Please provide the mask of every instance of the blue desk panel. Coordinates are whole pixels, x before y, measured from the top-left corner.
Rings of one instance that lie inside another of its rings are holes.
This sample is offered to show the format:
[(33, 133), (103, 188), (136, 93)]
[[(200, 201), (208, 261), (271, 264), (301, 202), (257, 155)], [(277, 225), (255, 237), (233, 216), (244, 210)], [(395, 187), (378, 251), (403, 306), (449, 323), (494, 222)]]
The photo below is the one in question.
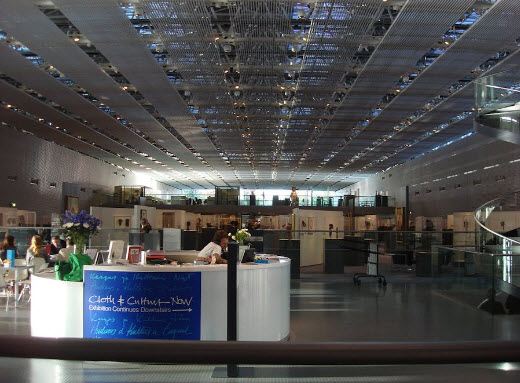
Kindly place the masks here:
[(84, 270), (84, 293), (83, 338), (142, 339), (200, 340), (201, 306), (201, 272), (132, 272)]

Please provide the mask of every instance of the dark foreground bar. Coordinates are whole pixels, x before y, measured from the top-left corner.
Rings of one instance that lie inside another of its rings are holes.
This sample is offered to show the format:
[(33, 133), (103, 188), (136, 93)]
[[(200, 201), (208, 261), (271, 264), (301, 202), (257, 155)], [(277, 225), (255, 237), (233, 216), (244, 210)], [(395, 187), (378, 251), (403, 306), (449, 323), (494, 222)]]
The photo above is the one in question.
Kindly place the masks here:
[(447, 364), (501, 362), (520, 362), (520, 342), (500, 341), (457, 342), (403, 343), (321, 343), (263, 342), (230, 342), (138, 340), (76, 339), (56, 339), (10, 336), (0, 336), (0, 357), (32, 358), (89, 361), (105, 361), (188, 364), (226, 364), (230, 363), (259, 365), (263, 364), (278, 365), (358, 365), (401, 364)]

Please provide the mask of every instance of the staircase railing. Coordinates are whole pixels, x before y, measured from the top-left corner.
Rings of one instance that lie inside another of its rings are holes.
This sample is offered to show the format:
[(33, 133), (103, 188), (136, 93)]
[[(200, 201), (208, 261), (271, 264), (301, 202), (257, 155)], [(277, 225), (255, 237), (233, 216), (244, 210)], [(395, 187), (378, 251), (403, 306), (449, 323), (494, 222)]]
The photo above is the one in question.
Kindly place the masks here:
[[(489, 234), (495, 237), (504, 244), (514, 245), (520, 245), (520, 241), (509, 237), (494, 230), (486, 225), (486, 221), (490, 218), (491, 214), (498, 208), (502, 211), (520, 211), (520, 191), (515, 191), (503, 195), (497, 198), (487, 202), (476, 209), (474, 215), (475, 223), (481, 228), (483, 241), (482, 246), (486, 245), (485, 241), (490, 239)], [(505, 225), (504, 225), (502, 231), (505, 231)], [(501, 243), (497, 243), (498, 246)]]

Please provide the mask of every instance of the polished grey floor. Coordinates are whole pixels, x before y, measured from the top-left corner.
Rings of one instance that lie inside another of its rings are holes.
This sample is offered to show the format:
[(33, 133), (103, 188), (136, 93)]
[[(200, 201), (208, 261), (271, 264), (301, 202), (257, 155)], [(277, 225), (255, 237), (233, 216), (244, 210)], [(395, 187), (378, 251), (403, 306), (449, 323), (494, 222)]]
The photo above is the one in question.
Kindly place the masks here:
[(276, 366), (255, 367), (253, 377), (245, 371), (248, 377), (236, 378), (215, 377), (215, 366), (197, 366), (153, 365), (129, 363), (56, 361), (32, 359), (17, 359), (5, 358), (1, 360), (3, 382), (36, 383), (112, 383), (126, 382), (133, 383), (147, 382), (151, 383), (182, 382), (188, 383), (203, 382), (238, 382), (272, 383), (299, 382), (313, 383), (346, 382), (380, 383), (409, 382), (435, 383), (442, 382), (470, 382), (474, 383), (495, 382), (507, 383), (518, 382), (520, 378), (520, 363), (481, 364), (469, 365), (448, 365), (436, 366), (428, 365), (406, 366), (328, 366), (313, 367), (295, 366), (290, 367)]
[[(484, 299), (488, 286), (485, 280), (475, 277), (464, 277), (460, 270), (455, 269), (435, 278), (418, 278), (413, 271), (390, 271), (389, 259), (382, 257), (381, 271), (388, 279), (387, 287), (380, 286), (375, 279), (364, 279), (359, 287), (353, 284), (352, 277), (355, 272), (363, 272), (362, 268), (347, 267), (344, 275), (324, 275), (321, 266), (302, 268), (302, 278), (291, 282), (291, 342), (341, 342), (444, 341), (489, 340), (493, 339), (520, 340), (520, 315), (491, 315), (476, 308), (478, 303)], [(292, 367), (274, 366), (256, 367), (236, 381), (275, 382), (336, 382), (404, 382), (417, 381), (428, 382), (470, 380), (477, 382), (502, 381), (520, 381), (520, 363), (425, 366), (362, 366)], [(3, 381), (36, 382), (170, 382), (228, 381), (220, 377), (214, 366), (172, 366), (103, 362), (74, 362), (18, 359), (0, 359)], [(0, 298), (0, 334), (30, 335), (30, 319), (29, 304), (24, 301), (18, 309), (3, 310), (4, 298)], [(499, 295), (498, 300), (505, 299), (504, 295)]]
[[(453, 341), (501, 339), (506, 340), (520, 340), (520, 315), (491, 315), (478, 309), (478, 304), (485, 299), (488, 286), (487, 282), (477, 277), (465, 277), (456, 270), (436, 278), (427, 278), (415, 277), (414, 270), (391, 272), (389, 263), (383, 259), (380, 271), (387, 277), (388, 285), (385, 287), (378, 285), (376, 279), (362, 279), (361, 286), (353, 285), (352, 278), (354, 272), (362, 272), (362, 268), (345, 268), (345, 275), (326, 275), (321, 272), (321, 266), (306, 268), (299, 281), (292, 280), (291, 301), (291, 329), (294, 341), (382, 341)], [(505, 294), (498, 294), (497, 300), (505, 300)]]

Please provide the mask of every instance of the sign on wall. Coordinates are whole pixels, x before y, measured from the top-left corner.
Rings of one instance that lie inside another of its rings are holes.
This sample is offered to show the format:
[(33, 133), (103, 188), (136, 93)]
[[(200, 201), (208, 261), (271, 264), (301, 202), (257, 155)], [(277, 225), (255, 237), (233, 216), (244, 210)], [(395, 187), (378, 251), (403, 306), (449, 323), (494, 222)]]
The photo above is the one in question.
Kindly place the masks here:
[(125, 272), (94, 270), (84, 270), (84, 299), (83, 332), (83, 338), (143, 339), (200, 340), (201, 292), (201, 272)]

